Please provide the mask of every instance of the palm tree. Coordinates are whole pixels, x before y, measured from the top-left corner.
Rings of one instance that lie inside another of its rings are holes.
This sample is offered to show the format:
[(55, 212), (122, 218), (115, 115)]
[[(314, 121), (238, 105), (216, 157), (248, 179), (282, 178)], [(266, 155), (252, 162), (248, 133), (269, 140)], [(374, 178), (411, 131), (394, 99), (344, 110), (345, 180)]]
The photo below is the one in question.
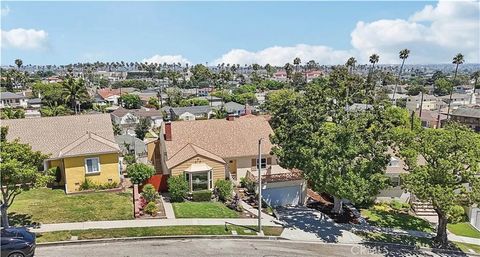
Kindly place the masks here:
[(480, 76), (480, 70), (476, 71), (471, 75), (472, 80), (473, 78), (474, 80), (474, 89), (473, 93), (476, 94), (477, 85), (478, 79)]
[(399, 72), (398, 79), (395, 83), (395, 85), (393, 95), (394, 104), (396, 105), (396, 92), (398, 84), (398, 82), (400, 79), (404, 64), (406, 59), (409, 57), (410, 51), (409, 49), (404, 49), (399, 52), (399, 57), (402, 61), (402, 63)]
[[(378, 55), (374, 53), (369, 57), (369, 61), (372, 65), (370, 73), (368, 77), (368, 81), (370, 82), (373, 75), (374, 70), (375, 68), (375, 64), (379, 62), (379, 55)], [(366, 97), (368, 97), (368, 88), (369, 84), (368, 82), (365, 91)], [(373, 89), (375, 92), (375, 83), (374, 81)]]
[(286, 73), (287, 79), (290, 79), (292, 75), (292, 72), (293, 68), (292, 70), (293, 66), (292, 68), (293, 65), (289, 63), (286, 63), (284, 67)]
[[(357, 61), (356, 60), (354, 57), (350, 57), (347, 61), (345, 65), (346, 65), (349, 70), (350, 75), (352, 75), (353, 71), (354, 68)], [(349, 86), (350, 88), (349, 82), (346, 87), (346, 95), (345, 108), (347, 111), (348, 112), (349, 110)], [(348, 113), (346, 114), (348, 115)]]
[(23, 61), (21, 59), (17, 59), (14, 61), (18, 69), (21, 69), (19, 68), (23, 65)]
[(464, 63), (464, 56), (460, 53), (458, 53), (458, 54), (454, 56), (452, 63), (456, 65), (454, 76), (454, 77), (451, 90), (449, 100), (447, 114), (447, 119), (451, 118), (450, 117), (450, 108), (452, 100), (453, 89), (453, 85), (454, 87), (456, 83), (456, 79), (459, 65)]
[(69, 75), (63, 83), (63, 94), (65, 98), (65, 102), (69, 102), (71, 107), (75, 110), (75, 113), (77, 113), (77, 107), (76, 109), (77, 102), (82, 100), (89, 96), (88, 95), (87, 89), (83, 80), (83, 79), (76, 80), (71, 76)]
[(293, 62), (296, 66), (296, 72), (298, 72), (298, 68), (300, 63), (301, 63), (301, 59), (298, 57), (296, 57), (293, 61)]

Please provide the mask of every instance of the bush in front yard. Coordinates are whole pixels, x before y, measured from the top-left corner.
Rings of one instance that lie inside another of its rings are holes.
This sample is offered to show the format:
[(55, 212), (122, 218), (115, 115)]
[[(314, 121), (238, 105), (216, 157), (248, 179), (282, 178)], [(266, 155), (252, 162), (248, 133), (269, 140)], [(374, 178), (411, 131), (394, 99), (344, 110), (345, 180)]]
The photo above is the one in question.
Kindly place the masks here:
[(97, 188), (96, 184), (94, 182), (87, 178), (85, 178), (84, 182), (81, 184), (79, 189), (82, 190), (93, 190)]
[(231, 199), (232, 197), (233, 189), (233, 185), (231, 181), (225, 180), (217, 180), (215, 183), (215, 187), (217, 191), (219, 199), (219, 200), (224, 202)]
[(178, 176), (173, 176), (169, 177), (167, 182), (168, 184), (170, 196), (172, 202), (182, 202), (187, 195), (187, 193), (189, 189), (187, 181), (186, 181), (184, 176), (180, 175)]
[(136, 164), (129, 165), (127, 168), (127, 172), (128, 176), (133, 184), (140, 184), (144, 182), (144, 181), (148, 179), (155, 174), (155, 169), (151, 166), (146, 164), (140, 163), (134, 163)]
[(143, 188), (142, 192), (142, 196), (144, 197), (147, 202), (155, 202), (159, 195), (154, 186), (150, 184), (146, 184)]
[(465, 211), (463, 207), (459, 205), (455, 205), (451, 207), (449, 212), (448, 213), (448, 222), (453, 223), (458, 223), (464, 221), (465, 217)]
[(397, 200), (393, 200), (390, 202), (390, 206), (393, 210), (397, 211), (408, 212), (410, 208), (410, 205), (408, 203), (404, 203)]
[(199, 202), (210, 201), (212, 197), (212, 192), (209, 190), (203, 190), (199, 191), (194, 191), (192, 194), (192, 200), (195, 202)]
[(158, 208), (155, 202), (149, 202), (145, 207), (144, 209), (145, 213), (146, 213), (152, 216), (156, 216), (158, 211)]

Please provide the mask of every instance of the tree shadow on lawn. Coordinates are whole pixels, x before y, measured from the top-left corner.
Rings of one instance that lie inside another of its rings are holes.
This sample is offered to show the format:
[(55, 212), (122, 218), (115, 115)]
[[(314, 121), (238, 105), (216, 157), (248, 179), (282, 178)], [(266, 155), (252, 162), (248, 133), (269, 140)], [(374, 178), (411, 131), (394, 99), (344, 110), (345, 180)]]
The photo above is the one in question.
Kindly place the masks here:
[(10, 226), (23, 226), (31, 228), (36, 228), (40, 227), (40, 223), (36, 222), (32, 220), (32, 216), (29, 214), (18, 213), (14, 212), (9, 212), (8, 215)]
[(374, 216), (378, 216), (378, 219), (367, 218), (368, 222), (373, 225), (388, 228), (396, 228), (408, 230), (413, 230), (425, 232), (433, 232), (434, 230), (429, 222), (420, 218), (404, 213), (387, 211), (375, 210), (367, 210)]
[[(398, 242), (398, 244), (406, 244), (404, 245), (390, 245), (378, 243), (367, 242), (365, 243), (361, 243), (359, 248), (355, 251), (360, 254), (366, 254), (364, 255), (375, 254), (380, 254), (386, 257), (392, 257), (429, 256), (462, 257), (469, 256), (459, 250), (455, 251), (452, 251), (436, 249), (430, 250), (431, 253), (427, 253), (428, 250), (421, 250), (419, 247), (405, 245), (412, 242)], [(407, 241), (413, 240), (411, 239), (407, 239)], [(354, 252), (354, 250), (351, 251)]]
[(280, 216), (280, 220), (284, 222), (283, 227), (284, 225), (285, 230), (289, 228), (299, 229), (305, 232), (312, 233), (319, 239), (329, 243), (335, 243), (339, 242), (339, 237), (342, 237), (346, 230), (340, 225), (338, 225), (330, 220), (327, 216), (319, 211), (314, 210), (310, 211), (305, 208), (300, 208), (294, 207), (284, 208), (278, 207), (276, 209)]

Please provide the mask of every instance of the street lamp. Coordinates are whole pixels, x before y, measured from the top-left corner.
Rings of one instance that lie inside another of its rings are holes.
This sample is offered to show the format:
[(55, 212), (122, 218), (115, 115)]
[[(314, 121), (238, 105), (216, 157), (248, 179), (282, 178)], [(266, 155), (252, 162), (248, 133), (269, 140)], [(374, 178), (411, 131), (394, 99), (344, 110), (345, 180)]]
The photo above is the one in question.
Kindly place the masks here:
[(261, 216), (262, 198), (262, 188), (261, 169), (261, 162), (262, 158), (261, 151), (261, 147), (263, 138), (260, 138), (258, 142), (258, 159), (257, 163), (258, 167), (258, 231), (260, 234), (262, 230), (261, 223)]

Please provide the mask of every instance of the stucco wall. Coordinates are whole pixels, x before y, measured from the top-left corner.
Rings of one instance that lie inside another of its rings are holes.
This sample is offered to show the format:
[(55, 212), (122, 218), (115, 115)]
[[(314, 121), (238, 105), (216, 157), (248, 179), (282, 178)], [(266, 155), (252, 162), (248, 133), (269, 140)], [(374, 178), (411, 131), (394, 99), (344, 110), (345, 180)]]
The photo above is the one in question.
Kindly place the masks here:
[[(111, 154), (107, 154), (90, 156), (86, 156), (67, 158), (64, 159), (64, 163), (66, 182), (66, 193), (77, 191), (79, 190), (79, 186), (84, 182), (86, 177), (95, 183), (106, 183), (110, 181), (120, 183), (120, 179), (118, 163), (118, 153), (113, 153)], [(100, 165), (100, 173), (90, 174), (86, 175), (85, 164), (85, 158), (91, 158), (94, 157), (99, 157)]]
[(204, 163), (211, 167), (212, 168), (213, 184), (218, 180), (222, 180), (225, 179), (226, 175), (226, 169), (225, 164), (216, 161), (200, 156), (196, 156), (171, 169), (171, 174), (175, 176), (178, 175), (183, 175), (185, 170), (189, 168), (192, 164), (197, 163)]

